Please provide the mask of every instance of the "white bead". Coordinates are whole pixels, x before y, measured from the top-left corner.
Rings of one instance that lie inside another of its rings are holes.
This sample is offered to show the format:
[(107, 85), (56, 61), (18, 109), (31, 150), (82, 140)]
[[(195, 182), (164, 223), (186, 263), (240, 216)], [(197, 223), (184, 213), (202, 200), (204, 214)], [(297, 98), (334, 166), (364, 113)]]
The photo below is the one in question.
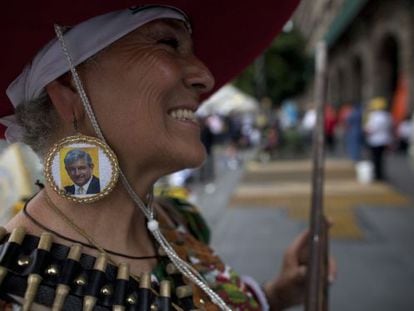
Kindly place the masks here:
[(150, 220), (149, 222), (148, 220), (147, 226), (149, 230), (153, 232), (153, 231), (158, 230), (159, 226), (159, 225), (158, 221), (154, 220)]

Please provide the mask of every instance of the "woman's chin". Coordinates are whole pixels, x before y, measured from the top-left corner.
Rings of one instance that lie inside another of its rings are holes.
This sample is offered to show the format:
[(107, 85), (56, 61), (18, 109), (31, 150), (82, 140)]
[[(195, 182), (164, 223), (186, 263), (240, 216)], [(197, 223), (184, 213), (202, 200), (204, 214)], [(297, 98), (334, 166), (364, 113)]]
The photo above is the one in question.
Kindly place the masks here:
[(201, 166), (204, 162), (206, 159), (206, 153), (204, 147), (200, 148), (194, 148), (189, 152), (185, 154), (183, 154), (182, 163), (182, 169), (189, 168), (197, 168)]

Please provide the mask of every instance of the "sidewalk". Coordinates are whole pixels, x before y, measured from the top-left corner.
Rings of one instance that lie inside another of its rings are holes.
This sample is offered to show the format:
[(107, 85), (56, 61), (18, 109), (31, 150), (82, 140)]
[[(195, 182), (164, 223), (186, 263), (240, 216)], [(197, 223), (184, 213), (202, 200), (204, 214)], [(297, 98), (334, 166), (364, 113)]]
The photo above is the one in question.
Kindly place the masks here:
[[(413, 198), (409, 196), (414, 180), (414, 174), (403, 159), (396, 155), (388, 159), (390, 184), (375, 184), (364, 186), (356, 183), (352, 163), (342, 160), (331, 160), (327, 162), (326, 205), (327, 213), (333, 217), (336, 225), (332, 231), (331, 250), (337, 260), (339, 267), (339, 277), (332, 287), (330, 297), (331, 311), (365, 311), (369, 310), (384, 311), (408, 311), (414, 309), (414, 299), (412, 287), (414, 283), (414, 225), (414, 209), (412, 205)], [(230, 264), (239, 272), (253, 276), (261, 283), (277, 272), (281, 262), (283, 252), (295, 236), (307, 226), (307, 219), (310, 189), (310, 164), (300, 160), (294, 161), (274, 162), (264, 165), (247, 162), (243, 170), (230, 170), (223, 165), (223, 160), (218, 156), (216, 190), (213, 194), (204, 193), (202, 186), (198, 188), (197, 201), (212, 228), (213, 234), (213, 246), (226, 262)]]
[(386, 158), (387, 170), (387, 174), (388, 182), (401, 192), (410, 197), (414, 200), (414, 160), (410, 160), (407, 156), (400, 154), (391, 154)]

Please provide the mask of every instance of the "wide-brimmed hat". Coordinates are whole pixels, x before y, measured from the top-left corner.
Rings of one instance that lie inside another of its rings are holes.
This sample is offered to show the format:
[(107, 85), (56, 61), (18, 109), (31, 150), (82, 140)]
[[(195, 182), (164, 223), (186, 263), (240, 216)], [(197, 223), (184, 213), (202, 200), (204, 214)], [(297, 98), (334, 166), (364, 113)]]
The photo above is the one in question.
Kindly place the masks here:
[[(24, 67), (34, 56), (38, 50), (54, 37), (53, 24), (57, 23), (61, 25), (74, 25), (91, 17), (112, 11), (138, 5), (151, 4), (170, 5), (179, 8), (188, 14), (192, 25), (195, 53), (207, 66), (212, 72), (216, 80), (215, 90), (236, 76), (266, 48), (292, 14), (299, 0), (261, 0), (255, 1), (215, 0), (204, 1), (188, 0), (129, 1), (113, 0), (93, 0), (83, 1), (79, 0), (65, 1), (40, 0), (24, 2), (8, 2), (0, 12), (1, 31), (3, 44), (1, 49), (0, 98), (0, 117), (13, 114), (14, 109), (5, 93), (7, 86), (20, 74)], [(3, 137), (4, 129), (0, 129), (0, 137)]]

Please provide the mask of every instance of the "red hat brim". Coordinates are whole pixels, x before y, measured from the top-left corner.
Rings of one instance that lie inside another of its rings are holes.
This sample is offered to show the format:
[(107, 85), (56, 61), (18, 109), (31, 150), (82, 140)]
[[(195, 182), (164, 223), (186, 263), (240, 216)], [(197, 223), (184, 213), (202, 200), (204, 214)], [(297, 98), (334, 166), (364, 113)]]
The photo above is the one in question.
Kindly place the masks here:
[[(236, 76), (267, 47), (289, 18), (300, 0), (259, 0), (255, 1), (215, 0), (204, 1), (188, 0), (158, 0), (155, 4), (167, 4), (181, 9), (189, 15), (193, 30), (193, 37), (196, 55), (208, 66), (216, 80), (215, 90)], [(1, 51), (0, 100), (0, 117), (13, 114), (13, 108), (6, 96), (5, 91), (8, 85), (19, 75), (23, 68), (43, 45), (54, 37), (53, 24), (74, 25), (91, 17), (115, 10), (125, 8), (136, 5), (149, 4), (149, 1), (93, 0), (78, 0), (66, 1), (44, 0), (42, 1), (8, 1), (0, 12), (1, 34), (3, 42)], [(0, 137), (4, 133), (0, 128)]]

